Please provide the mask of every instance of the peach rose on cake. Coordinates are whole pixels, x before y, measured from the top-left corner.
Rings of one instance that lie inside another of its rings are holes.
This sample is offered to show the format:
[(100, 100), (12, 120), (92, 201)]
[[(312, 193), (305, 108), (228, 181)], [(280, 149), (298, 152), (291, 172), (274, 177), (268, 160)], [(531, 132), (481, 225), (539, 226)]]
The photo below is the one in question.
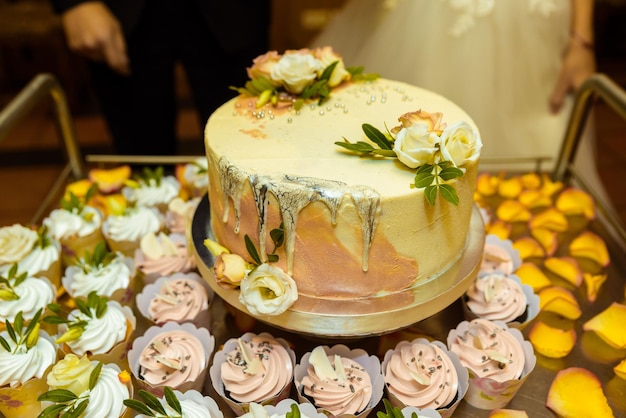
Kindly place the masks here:
[(393, 149), (397, 156), (398, 160), (410, 168), (417, 168), (425, 164), (432, 164), (436, 163), (435, 158), (439, 149), (437, 145), (441, 139), (433, 132), (428, 130), (427, 124), (416, 124), (409, 127), (401, 129), (398, 133), (394, 142)]
[(466, 163), (478, 158), (482, 143), (477, 133), (470, 125), (463, 121), (460, 122), (445, 129), (441, 135), (440, 149), (441, 153), (445, 160), (452, 162), (457, 167), (461, 167)]
[(298, 294), (295, 281), (288, 274), (278, 267), (264, 263), (260, 265), (244, 277), (240, 284), (240, 294), (239, 299), (253, 315), (278, 315), (286, 311), (298, 298)]
[(288, 92), (294, 94), (299, 94), (317, 78), (317, 72), (324, 69), (322, 63), (313, 56), (308, 49), (288, 50), (270, 70), (270, 79), (283, 85)]
[(266, 53), (261, 55), (260, 55), (253, 60), (253, 65), (247, 68), (247, 73), (250, 79), (256, 79), (262, 77), (266, 78), (271, 82), (276, 85), (280, 85), (280, 82), (275, 81), (271, 79), (271, 73), (272, 69), (279, 61), (281, 57), (277, 51), (270, 51)]
[(351, 74), (346, 69), (342, 57), (334, 51), (332, 47), (326, 45), (325, 47), (317, 48), (313, 51), (314, 55), (321, 63), (323, 67), (321, 70), (318, 70), (317, 74), (320, 78), (326, 68), (335, 62), (337, 63), (328, 81), (328, 86), (332, 88), (341, 84), (342, 82), (351, 78)]
[(236, 287), (240, 285), (246, 274), (252, 267), (240, 256), (236, 254), (226, 253), (220, 253), (215, 259), (213, 268), (216, 279), (218, 283)]

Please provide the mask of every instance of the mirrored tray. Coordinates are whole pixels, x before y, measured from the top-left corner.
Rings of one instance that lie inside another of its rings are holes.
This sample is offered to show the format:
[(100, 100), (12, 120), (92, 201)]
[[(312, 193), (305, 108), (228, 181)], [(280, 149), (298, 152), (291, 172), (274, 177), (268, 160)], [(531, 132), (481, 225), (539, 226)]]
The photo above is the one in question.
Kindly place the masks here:
[[(485, 239), (484, 226), (478, 209), (474, 207), (471, 220), (467, 245), (460, 257), (441, 275), (422, 281), (413, 287), (403, 291), (364, 300), (321, 300), (313, 298), (300, 297), (292, 307), (282, 314), (274, 316), (252, 316), (258, 320), (284, 330), (306, 335), (330, 338), (352, 338), (386, 334), (409, 326), (445, 309), (462, 295), (470, 285), (478, 273)], [(193, 218), (191, 228), (193, 251), (197, 259), (200, 273), (217, 295), (227, 303), (242, 313), (251, 315), (239, 301), (239, 289), (225, 289), (216, 283), (213, 273), (213, 257), (204, 245), (204, 241), (210, 234), (210, 214), (208, 197), (205, 195), (199, 204)]]

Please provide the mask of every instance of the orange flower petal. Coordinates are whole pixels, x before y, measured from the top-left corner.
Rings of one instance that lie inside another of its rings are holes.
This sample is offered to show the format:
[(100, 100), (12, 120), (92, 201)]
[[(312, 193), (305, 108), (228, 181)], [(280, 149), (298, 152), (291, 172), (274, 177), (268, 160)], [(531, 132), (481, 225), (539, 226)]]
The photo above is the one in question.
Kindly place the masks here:
[(509, 409), (495, 409), (490, 412), (488, 418), (529, 418), (525, 411)]
[(503, 197), (509, 199), (513, 199), (519, 196), (523, 188), (522, 183), (519, 177), (511, 177), (513, 178), (505, 179), (501, 180), (498, 186), (498, 194)]
[(626, 349), (626, 327), (623, 325), (626, 324), (626, 305), (615, 302), (613, 302), (609, 307), (583, 324), (583, 330), (588, 331), (593, 331), (604, 341), (613, 348), (620, 349)]
[(587, 300), (591, 302), (595, 302), (598, 293), (608, 276), (607, 274), (593, 274), (584, 272), (583, 275), (583, 280), (585, 284), (586, 288), (586, 292)]
[(550, 358), (561, 358), (567, 356), (571, 351), (575, 345), (577, 337), (572, 323), (562, 326), (552, 326), (542, 321), (538, 320), (533, 323), (529, 333), (529, 339), (533, 346), (536, 352)]
[(604, 240), (596, 234), (587, 230), (583, 232), (570, 243), (569, 248), (570, 255), (577, 257), (587, 258), (597, 262), (600, 266), (607, 267), (610, 263), (610, 256)]
[(583, 279), (583, 275), (577, 261), (572, 257), (565, 256), (563, 257), (550, 257), (544, 260), (544, 266), (551, 272), (575, 286), (578, 287), (582, 284)]
[(80, 197), (84, 197), (89, 189), (93, 184), (93, 182), (87, 179), (83, 179), (68, 184), (65, 189), (65, 196), (68, 197), (70, 192), (74, 194), (75, 196)]
[(538, 241), (531, 237), (521, 237), (513, 242), (513, 246), (520, 254), (522, 260), (533, 257), (538, 257), (542, 258), (546, 256), (545, 250), (542, 246)]
[(568, 215), (583, 215), (586, 219), (591, 220), (595, 219), (596, 216), (595, 205), (593, 198), (585, 192), (579, 189), (571, 187), (563, 191), (556, 200), (555, 205), (560, 211)]
[[(587, 369), (576, 367), (570, 367), (557, 373), (550, 387), (547, 398), (546, 406), (560, 417), (580, 417), (593, 418), (591, 417), (605, 418), (614, 417), (613, 412), (604, 393), (601, 382), (596, 375)], [(584, 401), (581, 401), (581, 396), (584, 396)]]
[(505, 200), (500, 204), (496, 210), (496, 216), (500, 219), (504, 221), (513, 222), (525, 222), (531, 219), (531, 211), (523, 205), (518, 201), (514, 200)]
[(563, 213), (552, 207), (550, 207), (535, 215), (530, 219), (529, 226), (531, 230), (541, 228), (557, 232), (563, 232), (568, 230), (569, 222)]
[(119, 193), (114, 194), (104, 195), (98, 195), (94, 197), (94, 206), (98, 207), (106, 216), (113, 215), (119, 215), (123, 213), (127, 206), (127, 202), (124, 196)]
[(541, 290), (538, 294), (540, 301), (539, 306), (541, 311), (552, 312), (572, 320), (578, 319), (582, 315), (582, 311), (575, 297), (572, 292), (565, 288), (560, 286), (551, 286)]
[(532, 209), (549, 206), (552, 204), (552, 200), (550, 196), (545, 195), (539, 190), (534, 189), (532, 190), (525, 190), (519, 195), (518, 200), (525, 206)]
[(93, 169), (89, 171), (89, 178), (92, 182), (97, 183), (101, 193), (110, 193), (121, 189), (125, 181), (129, 179), (131, 175), (131, 167), (128, 165), (123, 165), (110, 169)]
[(548, 229), (542, 228), (535, 228), (530, 231), (532, 237), (539, 242), (544, 250), (546, 255), (549, 256), (553, 256), (558, 248), (558, 237), (557, 232)]
[(520, 179), (525, 190), (526, 189), (539, 189), (542, 183), (542, 180), (539, 174), (532, 172), (534, 173), (527, 173), (520, 176)]
[(489, 173), (482, 173), (477, 177), (476, 188), (477, 192), (484, 196), (492, 196), (496, 194), (498, 188), (499, 178)]
[(527, 284), (532, 288), (535, 293), (543, 289), (552, 285), (551, 281), (549, 279), (541, 270), (536, 264), (529, 262), (525, 262), (514, 272), (520, 279), (523, 284)]
[(619, 363), (613, 369), (616, 375), (621, 378), (626, 380), (626, 358)]
[(492, 234), (497, 236), (501, 239), (508, 239), (511, 233), (512, 227), (513, 226), (509, 223), (498, 219), (494, 219), (490, 224), (486, 226), (486, 230), (487, 234)]
[(542, 174), (542, 185), (541, 189), (542, 193), (548, 196), (551, 196), (563, 189), (564, 186), (562, 182), (558, 181), (554, 183), (548, 174)]

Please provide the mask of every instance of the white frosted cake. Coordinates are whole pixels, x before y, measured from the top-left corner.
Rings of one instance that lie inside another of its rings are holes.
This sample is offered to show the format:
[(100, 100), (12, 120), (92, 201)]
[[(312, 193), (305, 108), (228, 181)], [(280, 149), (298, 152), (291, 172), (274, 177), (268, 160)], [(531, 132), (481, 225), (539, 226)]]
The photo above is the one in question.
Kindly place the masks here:
[[(221, 106), (209, 119), (205, 131), (205, 144), (209, 165), (209, 194), (212, 238), (232, 252), (251, 261), (244, 237), (248, 234), (263, 261), (267, 261), (265, 254), (275, 254), (279, 258), (273, 264), (282, 269), (296, 281), (299, 298), (294, 305), (316, 310), (312, 305), (325, 300), (367, 301), (385, 295), (397, 294), (446, 271), (459, 260), (467, 244), (481, 141), (476, 126), (467, 113), (446, 98), (429, 91), (403, 83), (380, 78), (370, 81), (356, 81), (352, 78), (332, 89), (325, 101), (309, 100), (297, 111), (292, 102), (257, 106), (258, 97), (242, 94)], [(436, 189), (432, 205), (426, 197), (424, 188), (413, 187), (418, 169), (425, 162), (436, 163), (446, 159), (463, 171), (463, 175), (448, 181), (438, 178), (456, 192), (459, 202), (451, 203)], [(370, 142), (364, 132), (362, 124), (369, 124), (386, 134), (391, 147), (396, 147), (398, 158), (370, 154), (364, 157), (335, 143)], [(283, 229), (284, 242), (275, 249), (270, 231)]]

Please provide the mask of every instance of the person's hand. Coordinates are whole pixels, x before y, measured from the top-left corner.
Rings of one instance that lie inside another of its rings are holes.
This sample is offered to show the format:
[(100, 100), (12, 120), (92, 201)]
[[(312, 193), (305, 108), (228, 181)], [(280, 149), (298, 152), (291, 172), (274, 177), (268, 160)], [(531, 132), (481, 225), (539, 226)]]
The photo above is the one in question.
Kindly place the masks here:
[(119, 21), (101, 1), (88, 1), (68, 9), (61, 17), (69, 48), (73, 51), (87, 58), (95, 61), (104, 62), (113, 70), (123, 75), (130, 75), (130, 65), (126, 50), (126, 45)]
[(550, 97), (549, 102), (550, 109), (552, 113), (558, 113), (562, 106), (566, 96), (570, 93), (574, 92), (581, 86), (584, 81), (596, 71), (596, 63), (594, 51), (591, 45), (584, 45), (573, 39), (563, 60), (561, 70), (554, 89)]

